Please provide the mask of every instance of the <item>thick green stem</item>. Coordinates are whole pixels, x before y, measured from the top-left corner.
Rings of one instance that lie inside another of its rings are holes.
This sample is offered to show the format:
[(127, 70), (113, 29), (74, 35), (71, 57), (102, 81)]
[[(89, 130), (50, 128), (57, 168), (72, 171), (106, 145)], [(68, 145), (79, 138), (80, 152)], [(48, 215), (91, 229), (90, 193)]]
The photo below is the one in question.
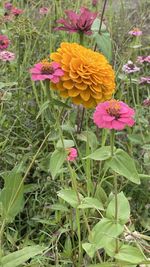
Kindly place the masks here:
[[(117, 189), (118, 191), (117, 178), (116, 173), (114, 173), (114, 189), (115, 205), (115, 222), (117, 225), (118, 221), (118, 200), (117, 196), (118, 192)], [(111, 153), (111, 157), (115, 156), (114, 155), (114, 149), (115, 135), (115, 131), (113, 130), (111, 130), (110, 137)], [(118, 251), (118, 240), (116, 237), (116, 248), (115, 250), (117, 254)]]

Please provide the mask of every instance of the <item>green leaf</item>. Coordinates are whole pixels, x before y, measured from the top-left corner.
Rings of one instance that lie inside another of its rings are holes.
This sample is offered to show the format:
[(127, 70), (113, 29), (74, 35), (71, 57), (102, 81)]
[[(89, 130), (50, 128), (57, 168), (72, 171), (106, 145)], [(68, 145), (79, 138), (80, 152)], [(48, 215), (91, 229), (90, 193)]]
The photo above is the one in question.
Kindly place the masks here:
[(94, 245), (89, 243), (83, 243), (82, 246), (83, 248), (89, 256), (90, 258), (94, 258), (93, 257), (96, 251), (96, 249)]
[(96, 150), (96, 151), (84, 158), (85, 159), (89, 158), (95, 160), (105, 160), (111, 157), (111, 151), (110, 146), (106, 146), (102, 147)]
[(54, 104), (55, 105), (60, 106), (58, 107), (63, 107), (69, 109), (73, 108), (72, 107), (61, 101), (57, 99), (54, 99), (53, 97), (52, 101)]
[(37, 120), (45, 110), (49, 107), (50, 103), (50, 101), (48, 100), (42, 104), (38, 113), (36, 119)]
[(89, 208), (94, 208), (100, 210), (104, 210), (104, 208), (102, 204), (98, 199), (90, 197), (87, 197), (83, 199), (81, 203), (81, 204), (77, 207), (82, 209)]
[(115, 238), (120, 235), (123, 231), (124, 227), (118, 223), (117, 224), (112, 220), (105, 218), (104, 217), (101, 221), (96, 224), (92, 230), (92, 233), (90, 237), (89, 238), (91, 243), (95, 245), (96, 249), (99, 249), (108, 245), (106, 244), (111, 240)]
[(58, 211), (62, 211), (62, 212), (66, 211), (66, 212), (70, 210), (64, 205), (62, 204), (54, 204), (50, 206), (50, 209)]
[(89, 147), (93, 150), (92, 151), (96, 149), (98, 145), (99, 144), (96, 136), (95, 133), (94, 133), (91, 131), (82, 131), (82, 133), (77, 135), (78, 140), (85, 141), (83, 142), (88, 142)]
[(36, 245), (38, 246), (32, 246), (26, 247), (18, 251), (8, 254), (8, 255), (1, 258), (1, 263), (2, 267), (16, 267), (21, 265), (31, 258), (37, 255), (42, 253), (44, 250), (44, 248), (43, 247)]
[[(117, 206), (118, 213), (117, 211), (118, 222), (123, 225), (127, 222), (130, 216), (130, 206), (128, 200), (125, 196), (123, 192), (122, 192), (117, 195), (118, 208)], [(115, 219), (115, 197), (113, 197), (113, 198), (110, 202), (107, 208), (106, 213), (106, 217), (109, 219)]]
[(146, 260), (146, 259), (140, 250), (136, 247), (135, 247), (128, 245), (122, 245), (117, 254), (115, 254), (115, 258), (122, 261), (131, 263), (135, 264), (139, 264), (143, 261)]
[(136, 169), (134, 161), (126, 152), (120, 149), (117, 149), (112, 158), (106, 162), (106, 165), (112, 169), (112, 170), (121, 175), (125, 177), (129, 180), (133, 182), (133, 183), (140, 184), (140, 181), (139, 176)]
[(102, 31), (99, 35), (99, 33), (95, 33), (94, 36), (95, 40), (97, 45), (100, 50), (109, 61), (113, 60), (112, 59), (112, 44), (110, 34), (107, 32), (102, 33)]
[(2, 204), (2, 219), (7, 221), (8, 222), (12, 222), (16, 215), (20, 212), (23, 207), (23, 198), (24, 186), (22, 182), (21, 170), (20, 167), (15, 167), (8, 175), (4, 177), (4, 187), (1, 192), (0, 197), (0, 201)]
[[(93, 23), (91, 27), (91, 30), (94, 32), (98, 32), (100, 27), (100, 19), (98, 18), (96, 18)], [(102, 33), (103, 32), (107, 31), (106, 30), (106, 26), (103, 22), (101, 28)]]
[(57, 150), (58, 149), (63, 148), (63, 144), (64, 144), (64, 148), (70, 148), (74, 146), (74, 141), (72, 140), (68, 140), (64, 139), (63, 142), (63, 143), (62, 145), (62, 140), (58, 140), (57, 144), (56, 145)]
[[(75, 208), (79, 205), (79, 201), (77, 195), (75, 191), (71, 189), (63, 189), (58, 192), (58, 197), (59, 197), (64, 200), (74, 208)], [(78, 193), (80, 200), (84, 199), (83, 198), (83, 196), (82, 195)]]
[(64, 150), (62, 149), (58, 150), (55, 150), (52, 154), (50, 160), (50, 165), (49, 170), (51, 174), (53, 179), (54, 179), (59, 172), (66, 158), (66, 154)]

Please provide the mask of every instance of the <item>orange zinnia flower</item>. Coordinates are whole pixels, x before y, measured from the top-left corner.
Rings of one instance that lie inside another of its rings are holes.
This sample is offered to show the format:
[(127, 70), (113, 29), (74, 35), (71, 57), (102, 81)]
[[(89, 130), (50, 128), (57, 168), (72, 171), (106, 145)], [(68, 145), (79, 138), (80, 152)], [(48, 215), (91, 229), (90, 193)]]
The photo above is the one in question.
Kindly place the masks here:
[(99, 103), (110, 99), (114, 91), (115, 87), (115, 81), (114, 83), (115, 76), (112, 67), (107, 60), (101, 53), (95, 52), (80, 45), (76, 43), (68, 43), (66, 42), (61, 44), (61, 46), (56, 52), (51, 54), (50, 58), (56, 62), (58, 62), (65, 74), (60, 78), (60, 81), (56, 84), (52, 84), (52, 89), (60, 91), (60, 95), (66, 98), (70, 96), (74, 104), (81, 104), (87, 108), (91, 108), (95, 106)]

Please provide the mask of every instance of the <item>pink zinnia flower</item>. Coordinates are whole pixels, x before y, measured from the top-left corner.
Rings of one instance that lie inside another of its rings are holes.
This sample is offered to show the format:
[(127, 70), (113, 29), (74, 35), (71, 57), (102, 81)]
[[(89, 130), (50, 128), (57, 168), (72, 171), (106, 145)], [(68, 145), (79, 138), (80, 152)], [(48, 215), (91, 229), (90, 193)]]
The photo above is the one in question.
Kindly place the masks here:
[(122, 68), (123, 71), (128, 74), (133, 73), (141, 70), (140, 69), (140, 68), (136, 66), (133, 62), (129, 60), (127, 63), (128, 64), (125, 64)]
[(21, 9), (19, 9), (15, 7), (13, 7), (11, 11), (13, 15), (17, 17), (18, 16), (22, 14), (23, 12), (23, 10)]
[(15, 54), (11, 52), (7, 51), (1, 51), (0, 54), (0, 60), (5, 61), (13, 61), (15, 58)]
[(59, 63), (55, 62), (50, 62), (46, 60), (43, 60), (42, 62), (35, 64), (33, 68), (30, 69), (30, 73), (31, 73), (32, 80), (36, 81), (41, 80), (50, 80), (54, 83), (58, 83), (60, 79), (60, 77), (64, 75), (64, 71), (61, 68)]
[(8, 48), (10, 42), (7, 36), (4, 35), (0, 35), (0, 51), (4, 50)]
[(149, 107), (150, 107), (150, 99), (146, 99), (143, 101), (143, 105)]
[(98, 0), (92, 0), (92, 3), (93, 7), (96, 7), (98, 3)]
[(4, 8), (7, 10), (11, 10), (13, 6), (10, 2), (6, 2), (5, 4), (4, 2)]
[(79, 14), (75, 12), (70, 10), (66, 10), (65, 13), (67, 17), (66, 19), (59, 19), (57, 22), (63, 25), (63, 26), (56, 27), (55, 30), (63, 30), (68, 31), (71, 33), (76, 32), (80, 33), (84, 33), (84, 34), (88, 35), (92, 34), (91, 27), (91, 26), (97, 15), (97, 14), (90, 11), (89, 9), (85, 8), (81, 8), (80, 10), (80, 14)]
[(41, 15), (45, 15), (49, 12), (49, 8), (45, 7), (41, 7), (43, 8), (40, 8), (39, 13)]
[(139, 63), (150, 63), (150, 56), (138, 56), (137, 61)]
[(69, 154), (68, 153), (67, 159), (68, 161), (72, 161), (76, 160), (77, 156), (77, 150), (74, 148), (67, 148), (69, 149), (65, 149), (67, 150)]
[(139, 83), (142, 84), (150, 84), (150, 77), (141, 77)]
[(133, 28), (133, 30), (129, 31), (129, 34), (133, 36), (138, 36), (142, 35), (142, 31), (138, 28)]
[(101, 103), (97, 106), (93, 116), (94, 123), (100, 128), (105, 128), (109, 129), (122, 130), (127, 126), (133, 126), (135, 122), (133, 118), (133, 117), (135, 113), (133, 109), (128, 106), (128, 105), (121, 101), (118, 101), (114, 99), (112, 99), (112, 100)]

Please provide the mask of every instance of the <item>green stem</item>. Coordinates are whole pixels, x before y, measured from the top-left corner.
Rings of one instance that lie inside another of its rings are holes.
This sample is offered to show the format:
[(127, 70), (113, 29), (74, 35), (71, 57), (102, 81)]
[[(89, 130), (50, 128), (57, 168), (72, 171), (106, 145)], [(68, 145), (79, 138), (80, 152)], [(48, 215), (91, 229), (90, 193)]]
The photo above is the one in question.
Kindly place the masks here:
[[(114, 172), (114, 189), (115, 205), (115, 222), (117, 225), (118, 221), (118, 200), (117, 196), (118, 194), (118, 190), (117, 177), (115, 173)], [(115, 131), (113, 130), (111, 130), (110, 137), (111, 153), (111, 157), (115, 156), (114, 155), (114, 149), (115, 135)], [(116, 254), (118, 251), (118, 240), (116, 237)]]

